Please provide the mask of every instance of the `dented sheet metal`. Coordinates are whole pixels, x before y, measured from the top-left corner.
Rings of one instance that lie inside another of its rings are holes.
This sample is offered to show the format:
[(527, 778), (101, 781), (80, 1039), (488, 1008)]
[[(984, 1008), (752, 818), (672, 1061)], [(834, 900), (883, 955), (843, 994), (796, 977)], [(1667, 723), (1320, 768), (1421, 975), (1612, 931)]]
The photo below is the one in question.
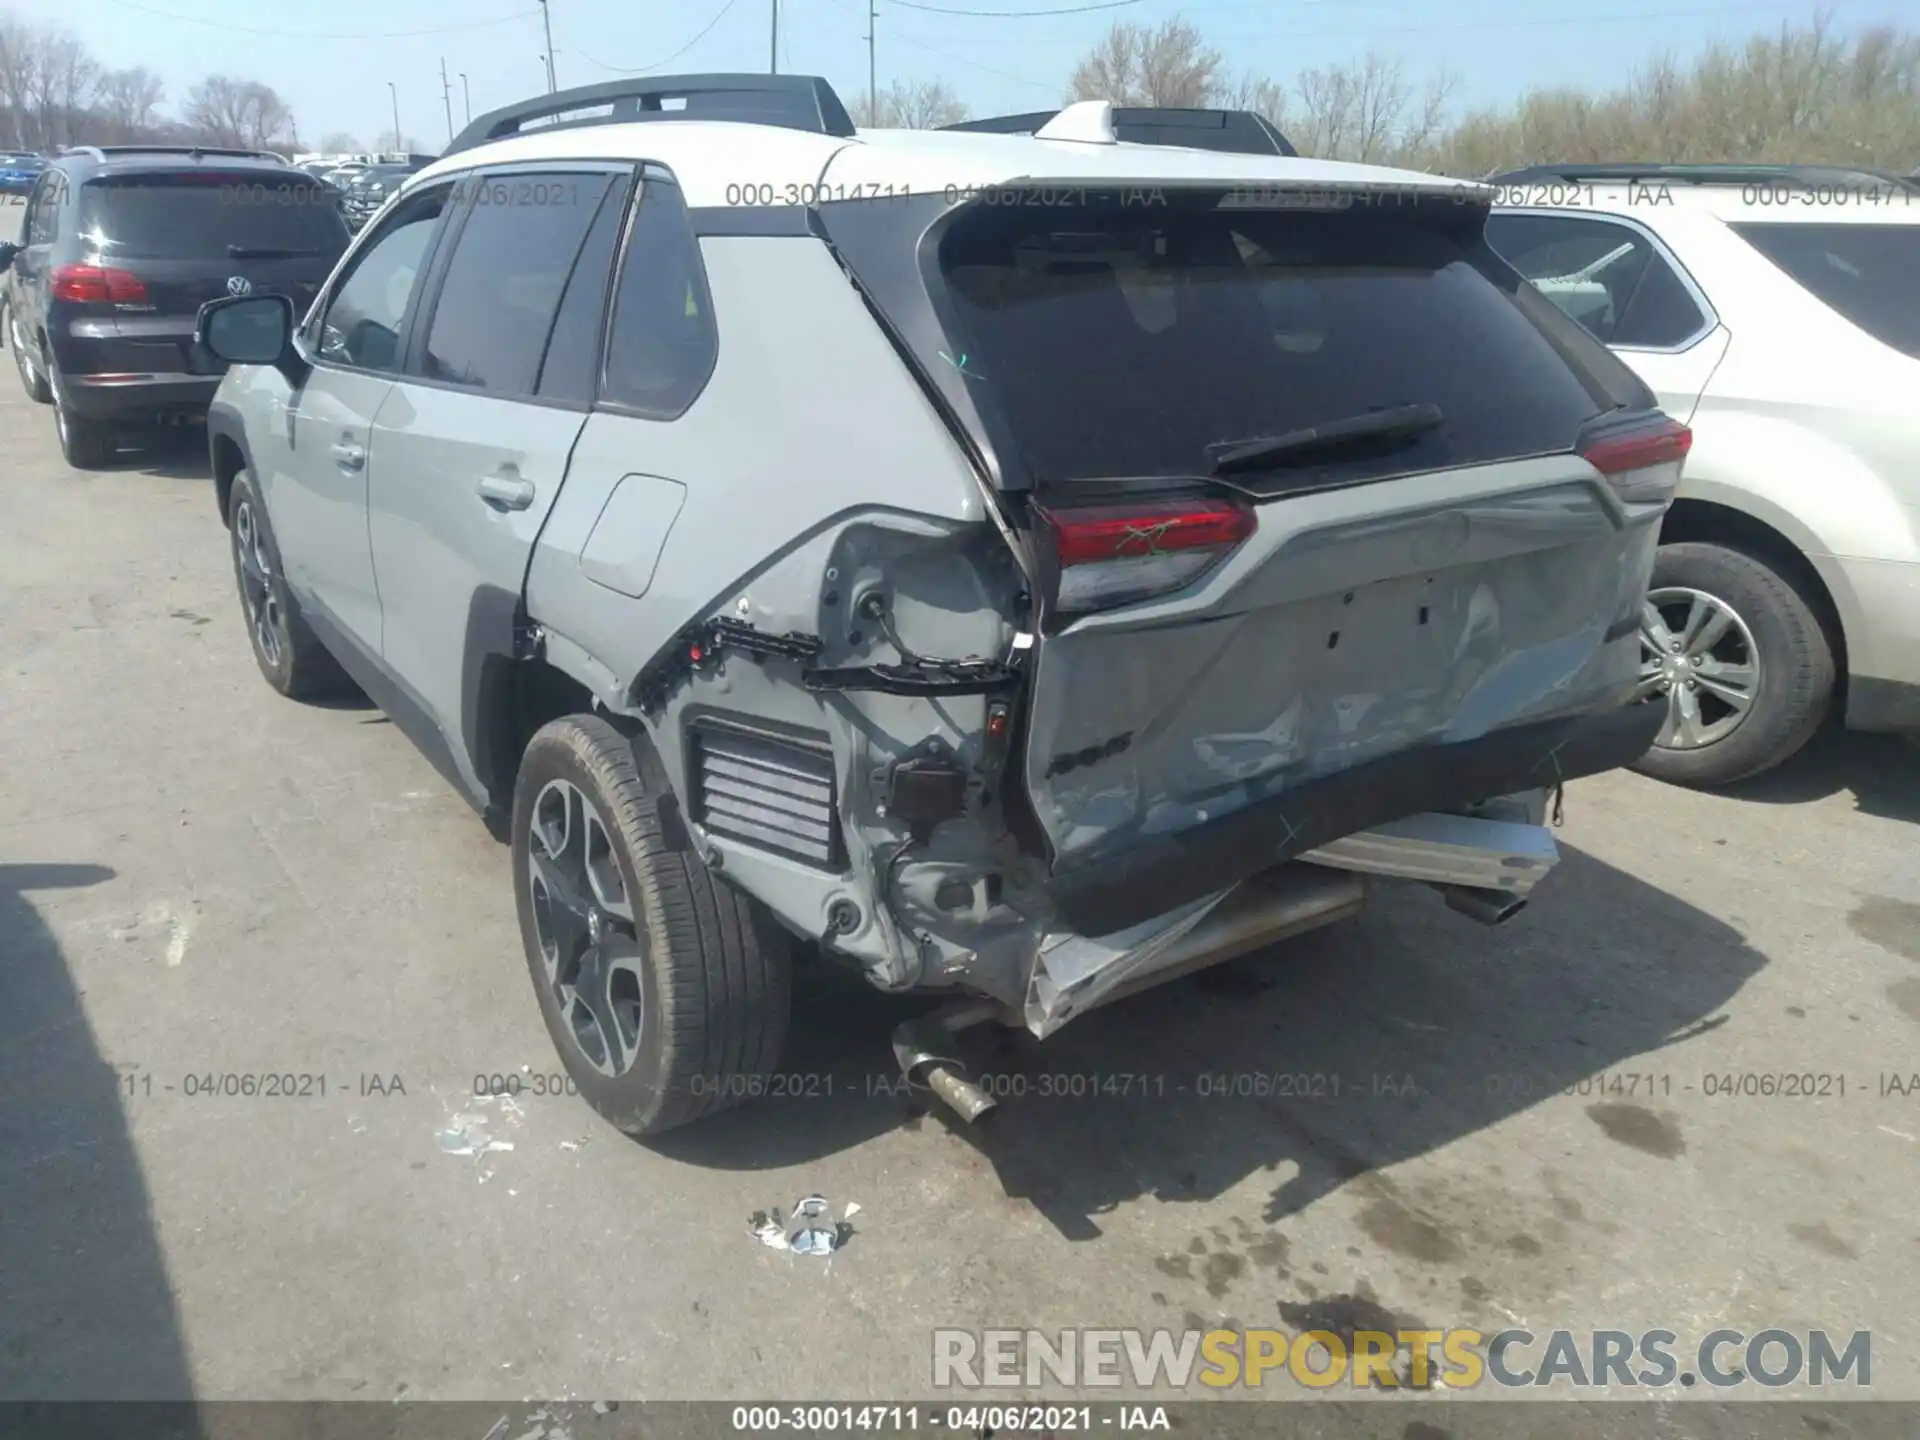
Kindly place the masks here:
[(1029, 979), (1024, 1016), (1031, 1033), (1043, 1039), (1078, 1014), (1092, 1008), (1133, 979), (1151, 972), (1170, 948), (1202, 922), (1232, 891), (1223, 891), (1160, 918), (1110, 936), (1091, 938), (1071, 933), (1053, 934), (1043, 940)]

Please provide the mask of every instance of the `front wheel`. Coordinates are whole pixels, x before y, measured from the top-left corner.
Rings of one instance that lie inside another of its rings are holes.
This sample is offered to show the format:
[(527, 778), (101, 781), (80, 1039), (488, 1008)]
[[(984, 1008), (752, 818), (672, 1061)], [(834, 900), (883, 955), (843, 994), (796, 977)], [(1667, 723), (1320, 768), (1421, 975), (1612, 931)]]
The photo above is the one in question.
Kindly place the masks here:
[(790, 1002), (791, 943), (753, 900), (715, 878), (691, 848), (677, 848), (661, 811), (672, 795), (656, 758), (598, 716), (572, 716), (549, 723), (534, 736), (522, 760), (513, 800), (512, 855), (516, 900), (527, 963), (548, 1033), (580, 1092), (603, 1118), (632, 1136), (655, 1135), (761, 1093), (784, 1045)]
[(228, 521), (234, 571), (255, 659), (264, 678), (281, 695), (309, 701), (351, 691), (351, 680), (304, 621), (282, 575), (278, 549), (259, 492), (250, 473), (242, 469), (235, 477), (229, 499)]
[(1749, 778), (1785, 762), (1814, 736), (1829, 709), (1837, 675), (1831, 642), (1817, 614), (1791, 578), (1761, 557), (1712, 543), (1684, 542), (1663, 546), (1657, 556), (1641, 629), (1642, 663), (1640, 695), (1666, 705), (1667, 721), (1635, 769), (1652, 777), (1687, 786), (1714, 787)]

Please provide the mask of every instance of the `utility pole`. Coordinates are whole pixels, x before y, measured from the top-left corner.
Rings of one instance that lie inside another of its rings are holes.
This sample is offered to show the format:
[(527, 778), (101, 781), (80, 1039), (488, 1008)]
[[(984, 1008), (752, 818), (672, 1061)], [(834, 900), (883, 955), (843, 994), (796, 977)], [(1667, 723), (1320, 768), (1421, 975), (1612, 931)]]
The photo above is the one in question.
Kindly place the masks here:
[(401, 132), (397, 100), (397, 86), (390, 80), (389, 85), (392, 97), (393, 111), (393, 132), (396, 151), (405, 149), (405, 142)]
[(450, 84), (445, 66), (444, 56), (441, 62), (441, 69), (443, 88), (443, 101), (445, 105), (449, 144), (454, 139), (454, 133), (450, 97)]
[(466, 123), (471, 124), (472, 118), (471, 114), (470, 93), (468, 85), (468, 76), (462, 71), (458, 77), (462, 80), (463, 92), (463, 103)]
[(771, 9), (770, 70), (770, 74), (778, 74), (779, 5), (779, 0), (772, 0)]
[(550, 95), (557, 90), (553, 60), (553, 51), (548, 0), (539, 0), (542, 15), (545, 38), (545, 58)]
[(869, 106), (868, 115), (870, 125), (878, 126), (877, 94), (875, 56), (875, 33), (877, 21), (876, 0), (869, 0), (869, 29), (867, 37), (869, 52)]

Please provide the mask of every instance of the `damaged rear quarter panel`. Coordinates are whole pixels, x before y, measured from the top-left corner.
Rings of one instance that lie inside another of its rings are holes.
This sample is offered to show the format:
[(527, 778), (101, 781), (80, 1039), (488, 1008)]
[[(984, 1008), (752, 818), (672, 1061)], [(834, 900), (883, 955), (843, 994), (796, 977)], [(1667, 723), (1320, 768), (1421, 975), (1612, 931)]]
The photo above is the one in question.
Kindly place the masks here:
[[(554, 637), (553, 653), (574, 656), (608, 707), (634, 713), (633, 685), (691, 625), (722, 615), (776, 636), (796, 632), (824, 640), (823, 665), (895, 659), (873, 627), (849, 618), (860, 585), (884, 583), (901, 636), (917, 652), (951, 657), (1004, 651), (1007, 600), (1019, 577), (987, 513), (985, 495), (962, 453), (821, 242), (807, 237), (708, 237), (701, 244), (718, 330), (718, 360), (707, 386), (683, 416), (667, 422), (596, 410), (574, 450), (569, 477), (532, 557), (527, 592), (529, 615)], [(873, 763), (932, 737), (959, 748), (978, 737), (985, 701), (810, 693), (800, 683), (797, 662), (729, 655), (717, 670), (676, 686), (664, 711), (645, 719), (683, 804), (689, 800), (685, 724), (706, 714), (830, 737), (843, 814), (863, 813)], [(854, 834), (846, 883), (794, 861), (728, 846), (727, 871), (802, 933), (820, 934), (832, 899), (851, 893), (870, 916), (868, 857)], [(675, 513), (632, 524), (630, 540), (604, 517), (616, 492), (671, 501)], [(841, 944), (856, 953), (885, 954), (889, 941), (870, 926)]]

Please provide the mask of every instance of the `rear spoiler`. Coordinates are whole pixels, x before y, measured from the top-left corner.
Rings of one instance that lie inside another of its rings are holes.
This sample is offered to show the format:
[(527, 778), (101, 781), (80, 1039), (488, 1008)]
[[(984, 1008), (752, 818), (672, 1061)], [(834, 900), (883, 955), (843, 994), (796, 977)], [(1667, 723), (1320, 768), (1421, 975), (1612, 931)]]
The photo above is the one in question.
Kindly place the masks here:
[[(1115, 107), (1112, 113), (1115, 133), (1120, 142), (1294, 158), (1299, 153), (1290, 140), (1265, 117), (1253, 111), (1172, 107)], [(1033, 136), (1059, 113), (1056, 109), (959, 122), (940, 128), (944, 130)]]

